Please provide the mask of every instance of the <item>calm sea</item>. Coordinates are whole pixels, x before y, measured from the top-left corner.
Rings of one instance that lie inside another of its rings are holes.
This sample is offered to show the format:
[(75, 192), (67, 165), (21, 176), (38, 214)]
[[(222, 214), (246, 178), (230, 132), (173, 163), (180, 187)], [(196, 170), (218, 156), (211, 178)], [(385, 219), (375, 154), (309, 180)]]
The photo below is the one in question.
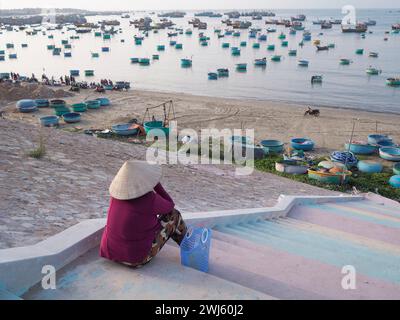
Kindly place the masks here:
[[(118, 17), (89, 17), (88, 19), (95, 22), (105, 19), (121, 19), (122, 33), (116, 35), (110, 40), (95, 38), (93, 34), (82, 34), (79, 40), (69, 40), (72, 44), (72, 57), (54, 56), (46, 48), (49, 43), (61, 46), (61, 40), (74, 35), (75, 31), (51, 31), (46, 34), (54, 34), (54, 40), (48, 39), (47, 35), (28, 36), (25, 32), (3, 32), (0, 36), (0, 49), (5, 49), (7, 42), (15, 43), (15, 50), (7, 50), (7, 54), (13, 51), (18, 54), (18, 59), (0, 62), (0, 72), (18, 72), (23, 75), (34, 73), (39, 77), (44, 71), (48, 76), (69, 74), (69, 69), (80, 69), (82, 74), (84, 69), (95, 69), (95, 78), (87, 79), (81, 76), (82, 80), (97, 80), (101, 78), (130, 81), (134, 88), (180, 92), (202, 95), (235, 98), (243, 98), (265, 100), (277, 100), (298, 103), (344, 107), (400, 113), (400, 88), (393, 88), (385, 85), (386, 78), (395, 76), (400, 77), (400, 34), (385, 35), (393, 23), (400, 22), (400, 13), (399, 9), (373, 10), (357, 10), (357, 18), (362, 21), (373, 19), (377, 21), (377, 25), (368, 29), (374, 32), (363, 39), (359, 34), (342, 34), (338, 25), (329, 30), (321, 30), (319, 26), (312, 24), (312, 20), (328, 18), (342, 19), (341, 10), (276, 10), (277, 17), (288, 17), (301, 13), (307, 16), (306, 26), (312, 33), (312, 38), (321, 40), (322, 44), (335, 43), (336, 48), (325, 52), (317, 52), (311, 41), (307, 42), (302, 49), (297, 46), (302, 38), (302, 32), (289, 36), (289, 30), (277, 25), (277, 33), (268, 34), (268, 42), (260, 42), (260, 49), (253, 49), (252, 45), (258, 39), (249, 39), (248, 30), (241, 30), (241, 37), (229, 36), (218, 39), (213, 28), (226, 28), (221, 22), (221, 18), (201, 18), (209, 24), (205, 34), (211, 38), (207, 47), (200, 46), (198, 38), (198, 30), (194, 29), (192, 37), (184, 34), (174, 39), (183, 44), (183, 51), (169, 46), (168, 30), (162, 30), (157, 34), (150, 33), (141, 46), (135, 45), (133, 37), (139, 33), (133, 26), (129, 26), (129, 20)], [(207, 73), (218, 68), (230, 68), (230, 77), (215, 81), (208, 80)], [(151, 62), (151, 66), (142, 66), (130, 63), (130, 57), (151, 57), (154, 54), (160, 54), (160, 60)], [(242, 48), (240, 57), (231, 56), (230, 49), (221, 48), (222, 42), (228, 42), (233, 46), (239, 46), (241, 41), (247, 41), (247, 47)], [(189, 12), (185, 18), (173, 20), (178, 28), (189, 29), (188, 21), (194, 14)], [(321, 74), (325, 78), (322, 85), (311, 86), (310, 79), (313, 74)], [(180, 58), (193, 57), (193, 67), (186, 69), (180, 67)], [(266, 68), (254, 67), (254, 59), (264, 57), (269, 58)], [(383, 71), (378, 76), (368, 76), (364, 70), (371, 65)], [(286, 33), (289, 44), (287, 48), (281, 47), (278, 37), (281, 30)], [(248, 63), (247, 72), (235, 72), (236, 63)], [(266, 34), (265, 19), (261, 21), (253, 21), (253, 27), (261, 27)], [(339, 58), (349, 58), (354, 62), (348, 66), (339, 65)], [(297, 65), (298, 59), (306, 59), (310, 61), (308, 69)], [(273, 62), (269, 59), (274, 53), (284, 56), (281, 62)], [(298, 49), (298, 57), (288, 57), (288, 49)], [(368, 58), (368, 51), (379, 51), (379, 58)], [(267, 44), (276, 44), (276, 52), (271, 52), (266, 50)], [(156, 46), (163, 43), (167, 49), (163, 52), (157, 52)], [(108, 53), (101, 53), (102, 46), (108, 46), (112, 50)], [(354, 51), (359, 48), (365, 49), (364, 55), (356, 55)], [(90, 52), (99, 52), (101, 57), (93, 59)], [(29, 48), (21, 48), (21, 43), (27, 43)], [(144, 14), (135, 14), (131, 19), (138, 18)], [(390, 40), (383, 40), (386, 35)]]

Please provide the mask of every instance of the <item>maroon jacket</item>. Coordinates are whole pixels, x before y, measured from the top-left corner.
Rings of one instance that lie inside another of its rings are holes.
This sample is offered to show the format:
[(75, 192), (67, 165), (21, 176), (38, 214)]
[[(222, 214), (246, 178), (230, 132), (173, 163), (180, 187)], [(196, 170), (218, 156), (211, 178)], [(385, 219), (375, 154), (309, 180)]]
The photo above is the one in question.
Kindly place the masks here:
[(166, 214), (172, 211), (175, 205), (172, 199), (159, 183), (152, 191), (138, 198), (130, 200), (119, 200), (111, 197), (107, 220), (107, 224), (104, 230), (100, 247), (100, 256), (118, 262), (139, 263), (144, 260), (151, 250), (152, 243), (161, 228), (157, 215), (161, 215)]

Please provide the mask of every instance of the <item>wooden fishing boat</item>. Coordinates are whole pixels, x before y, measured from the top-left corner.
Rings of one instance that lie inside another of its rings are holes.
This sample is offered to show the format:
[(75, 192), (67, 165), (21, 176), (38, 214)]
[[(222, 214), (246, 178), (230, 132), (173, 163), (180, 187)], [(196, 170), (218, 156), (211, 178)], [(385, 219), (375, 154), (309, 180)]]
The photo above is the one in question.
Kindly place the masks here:
[(142, 65), (146, 65), (144, 66), (150, 65), (150, 59), (148, 58), (140, 58), (139, 60), (139, 64)]
[(271, 58), (272, 61), (276, 62), (280, 62), (282, 57), (283, 56), (277, 55), (273, 55)]
[(153, 60), (159, 60), (159, 55), (157, 54), (153, 54), (152, 57)]
[(389, 78), (386, 80), (386, 84), (390, 86), (400, 86), (400, 78)]
[(267, 58), (265, 57), (261, 59), (255, 59), (254, 65), (257, 66), (266, 66), (267, 64)]
[(316, 48), (317, 46), (317, 51), (328, 51), (329, 49), (329, 47), (327, 46), (321, 46), (317, 45)]
[(330, 43), (329, 45), (328, 43), (328, 48), (331, 49), (335, 48), (335, 44), (334, 43)]
[(139, 61), (140, 59), (136, 57), (132, 57), (131, 59), (130, 57), (131, 63), (135, 63), (133, 64), (138, 63), (139, 63)]
[(218, 73), (213, 72), (209, 72), (208, 75), (208, 79), (211, 80), (217, 80), (218, 78)]
[(218, 70), (217, 68), (218, 77), (229, 77), (229, 69), (225, 68), (219, 68)]
[(267, 46), (267, 50), (270, 51), (274, 51), (275, 49), (275, 45), (273, 44), (271, 44)]
[(192, 59), (187, 59), (188, 58), (184, 59), (181, 59), (181, 66), (184, 67), (188, 67), (192, 66)]
[(236, 69), (239, 71), (246, 71), (247, 69), (247, 63), (239, 63), (237, 64), (236, 65)]
[(157, 45), (157, 51), (165, 51), (165, 45)]
[(364, 49), (356, 49), (355, 53), (359, 55), (363, 55), (364, 53)]
[(308, 67), (309, 65), (309, 61), (307, 60), (299, 60), (298, 63), (299, 66), (304, 67)]
[(369, 55), (369, 57), (378, 58), (379, 54), (376, 52), (370, 52)]
[(86, 77), (90, 77), (94, 76), (94, 70), (85, 70), (85, 75)]
[(263, 34), (262, 34), (260, 36), (259, 34), (258, 41), (267, 41), (267, 35)]
[(175, 49), (179, 49), (177, 50), (183, 49), (183, 44), (182, 43), (178, 43), (175, 45)]
[(323, 76), (321, 75), (313, 75), (311, 78), (311, 83), (313, 84), (318, 83), (322, 83), (323, 81)]
[(257, 49), (261, 48), (260, 47), (260, 43), (253, 43), (252, 48)]
[(383, 71), (381, 70), (373, 67), (369, 67), (366, 69), (366, 73), (370, 75), (377, 75), (381, 73)]
[(281, 44), (282, 47), (287, 47), (288, 45), (288, 41), (282, 41)]
[(225, 42), (226, 43), (222, 43), (222, 48), (229, 48), (230, 46), (230, 44)]
[(351, 60), (345, 58), (341, 58), (343, 59), (340, 59), (340, 64), (343, 65), (350, 65), (351, 61)]
[(240, 41), (240, 47), (246, 47), (247, 46), (247, 42), (246, 41), (242, 41), (241, 43)]

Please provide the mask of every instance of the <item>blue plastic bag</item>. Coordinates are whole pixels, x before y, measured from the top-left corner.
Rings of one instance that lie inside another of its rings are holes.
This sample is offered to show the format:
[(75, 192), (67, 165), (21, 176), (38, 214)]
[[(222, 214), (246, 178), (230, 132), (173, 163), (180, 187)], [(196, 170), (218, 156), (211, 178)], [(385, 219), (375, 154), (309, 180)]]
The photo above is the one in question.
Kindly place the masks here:
[(201, 228), (189, 227), (189, 228), (180, 246), (181, 252), (181, 264), (198, 270), (204, 272), (208, 272), (209, 268), (209, 255), (211, 240), (211, 230), (207, 228)]

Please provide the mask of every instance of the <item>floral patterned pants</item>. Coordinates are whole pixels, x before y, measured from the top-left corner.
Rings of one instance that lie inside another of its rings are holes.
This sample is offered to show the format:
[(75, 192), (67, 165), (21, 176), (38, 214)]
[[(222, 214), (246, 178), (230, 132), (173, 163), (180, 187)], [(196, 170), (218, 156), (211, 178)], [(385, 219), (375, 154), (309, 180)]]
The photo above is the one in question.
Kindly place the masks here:
[(151, 249), (148, 255), (142, 262), (136, 264), (126, 263), (124, 262), (122, 263), (131, 267), (136, 268), (140, 267), (146, 264), (152, 260), (158, 253), (167, 241), (172, 238), (179, 246), (187, 232), (187, 227), (179, 211), (175, 209), (172, 212), (161, 216), (159, 219), (162, 228), (153, 241)]

